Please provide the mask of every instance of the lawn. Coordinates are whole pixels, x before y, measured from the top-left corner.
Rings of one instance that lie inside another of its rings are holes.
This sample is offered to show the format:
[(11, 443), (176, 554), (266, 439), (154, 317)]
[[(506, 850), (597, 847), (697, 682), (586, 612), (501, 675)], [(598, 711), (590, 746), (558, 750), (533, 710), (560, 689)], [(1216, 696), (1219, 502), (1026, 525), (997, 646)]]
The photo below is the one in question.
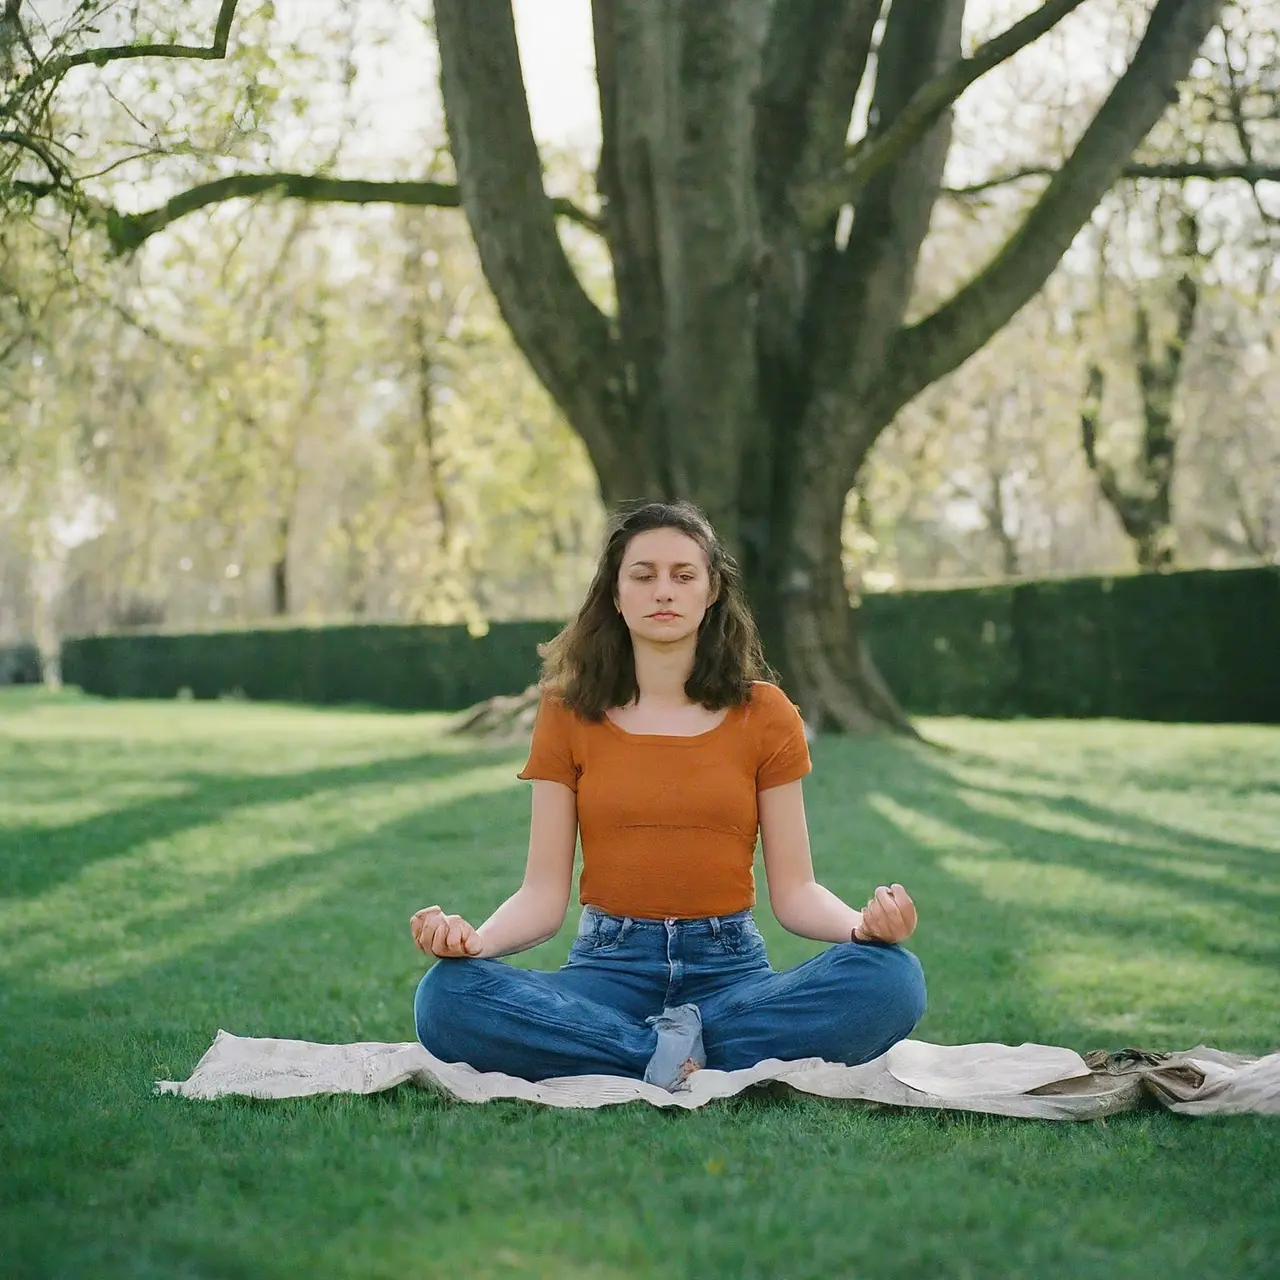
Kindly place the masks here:
[[(115, 703), (17, 689), (0, 695), (0, 1268), (4, 1277), (393, 1277), (710, 1278), (1273, 1276), (1280, 1253), (1280, 1122), (1250, 1117), (1192, 1120), (1147, 1112), (1079, 1126), (944, 1114), (875, 1112), (813, 1099), (742, 1099), (683, 1115), (633, 1108), (566, 1114), (505, 1102), (469, 1109), (408, 1088), (383, 1097), (205, 1104), (151, 1096), (154, 1078), (184, 1078), (218, 1030), (325, 1040), (411, 1039), (411, 996), (422, 969), (405, 928), (412, 909), (437, 899), (477, 921), (518, 883), (526, 840), (527, 788), (513, 778), (521, 753), (479, 749), (444, 735), (442, 718), (224, 703)], [(1280, 1046), (1280, 729), (948, 720), (924, 725), (943, 750), (823, 739), (807, 791), (819, 877), (855, 903), (889, 877), (908, 884), (922, 909), (915, 947), (930, 977), (930, 1010), (917, 1035), (940, 1042), (1038, 1040), (1080, 1048), (1185, 1048), (1200, 1042), (1256, 1053)], [(818, 947), (781, 932), (763, 905), (759, 914), (776, 965), (796, 963)], [(577, 910), (560, 936), (517, 962), (552, 967), (566, 952)]]

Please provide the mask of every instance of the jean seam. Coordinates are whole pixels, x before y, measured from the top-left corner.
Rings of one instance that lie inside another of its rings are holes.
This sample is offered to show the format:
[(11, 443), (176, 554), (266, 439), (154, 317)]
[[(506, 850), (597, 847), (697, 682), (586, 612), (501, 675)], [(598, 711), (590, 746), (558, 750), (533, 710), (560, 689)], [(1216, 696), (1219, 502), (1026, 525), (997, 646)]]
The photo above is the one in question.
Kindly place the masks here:
[[(547, 1028), (554, 1032), (583, 1036), (591, 1047), (598, 1049), (615, 1049), (619, 1047), (616, 1037), (609, 1035), (597, 1035), (594, 1026), (570, 1019), (566, 1021), (540, 1012), (538, 1019), (539, 1028)], [(508, 999), (498, 993), (491, 993), (487, 998), (488, 1002), (506, 1011), (528, 1014), (528, 1003)], [(649, 1029), (636, 1022), (635, 1029), (642, 1031)]]

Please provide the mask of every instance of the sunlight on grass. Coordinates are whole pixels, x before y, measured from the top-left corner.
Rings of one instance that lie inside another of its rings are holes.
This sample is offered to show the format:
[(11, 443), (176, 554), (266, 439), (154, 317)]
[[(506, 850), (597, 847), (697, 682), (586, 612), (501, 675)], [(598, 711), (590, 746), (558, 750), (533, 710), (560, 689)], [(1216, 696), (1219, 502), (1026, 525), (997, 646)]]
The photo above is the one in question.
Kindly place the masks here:
[(866, 803), (871, 810), (883, 817), (907, 836), (929, 849), (943, 849), (972, 850), (976, 852), (998, 853), (1004, 850), (999, 842), (977, 836), (933, 815), (908, 806), (882, 793), (874, 792), (867, 796)]
[(308, 874), (298, 883), (279, 889), (257, 891), (250, 899), (239, 895), (228, 901), (209, 896), (200, 905), (205, 909), (176, 909), (164, 919), (165, 931), (159, 936), (143, 940), (132, 936), (136, 923), (120, 925), (115, 920), (106, 935), (95, 932), (86, 937), (71, 923), (65, 923), (46, 940), (47, 946), (29, 963), (28, 973), (53, 988), (79, 990), (107, 986), (146, 969), (168, 964), (199, 948), (228, 941), (255, 928), (279, 922), (339, 890), (348, 874), (337, 868), (327, 875)]
[[(444, 805), (482, 797), (513, 786), (509, 764), (478, 767), (446, 777), (396, 784), (371, 784), (324, 789), (294, 801), (242, 806), (216, 822), (192, 826), (169, 838), (144, 843), (124, 855), (90, 865), (71, 879), (34, 898), (0, 900), (0, 968), (63, 985), (111, 982), (133, 969), (166, 962), (211, 939), (227, 937), (254, 924), (277, 918), (339, 885), (341, 872), (318, 876), (305, 865), (393, 820)], [(227, 892), (240, 878), (287, 859), (294, 860), (298, 874), (312, 878), (309, 888), (253, 892), (262, 904), (225, 906)], [(146, 925), (153, 936), (143, 944), (136, 935)], [(88, 934), (75, 925), (88, 917), (94, 925)]]
[[(1030, 798), (1015, 799), (970, 789), (956, 791), (956, 797), (973, 809), (1000, 817), (1009, 818), (1031, 829), (1073, 837), (1083, 840), (1144, 848), (1153, 847), (1149, 841), (1139, 839), (1116, 824), (1105, 824), (1036, 803)], [(1161, 849), (1188, 847), (1161, 843)]]
[[(151, 1097), (155, 1078), (184, 1078), (218, 1030), (331, 1041), (411, 1039), (413, 991), (426, 965), (404, 928), (410, 910), (436, 899), (480, 919), (518, 885), (528, 833), (528, 789), (514, 779), (522, 753), (447, 736), (447, 718), (229, 703), (118, 703), (0, 695), (0, 1149), (0, 1251), (23, 1274), (151, 1280), (172, 1276), (389, 1278), (431, 1269), (493, 1279), (879, 1275), (890, 1258), (894, 1276), (1263, 1277), (1280, 1251), (1280, 1145), (1263, 1117), (1199, 1123), (1154, 1113), (1069, 1128), (954, 1114), (870, 1112), (816, 1099), (744, 1098), (679, 1117), (633, 1108), (566, 1114), (512, 1104), (460, 1107), (411, 1088), (383, 1096), (201, 1104)], [(922, 908), (915, 949), (929, 977), (930, 1006), (920, 1038), (1178, 1049), (1200, 1042), (1255, 1053), (1280, 1046), (1280, 949), (1276, 935), (1280, 730), (1080, 723), (933, 721), (924, 728), (951, 751), (823, 737), (806, 796), (820, 877), (851, 900), (889, 873), (909, 884)], [(782, 932), (762, 902), (760, 917), (775, 965), (798, 963), (822, 947)], [(512, 962), (548, 968), (564, 960), (574, 911), (557, 937)]]
[(1061, 911), (1064, 924), (1086, 913), (1089, 920), (1114, 927), (1119, 934), (1139, 923), (1155, 924), (1175, 938), (1194, 926), (1222, 946), (1247, 945), (1260, 940), (1253, 910), (1219, 899), (1208, 902), (1171, 889), (1070, 866), (1011, 858), (983, 860), (946, 856), (938, 860), (941, 868), (979, 888), (991, 903), (1030, 907), (1042, 912), (1055, 907)]
[[(1280, 781), (1280, 763), (1278, 759), (1268, 794), (1261, 789), (1236, 797), (1224, 793), (1208, 794), (1189, 785), (1184, 791), (1166, 790), (1142, 792), (1132, 788), (1117, 791), (1108, 798), (1117, 816), (1157, 822), (1174, 841), (1186, 837), (1194, 841), (1248, 847), (1241, 849), (1221, 848), (1222, 857), (1248, 856), (1255, 850), (1280, 855)], [(1266, 766), (1241, 760), (1241, 769), (1261, 778)]]
[(189, 702), (176, 700), (125, 701), (84, 698), (70, 693), (57, 701), (26, 697), (23, 690), (0, 690), (0, 738), (31, 742), (69, 740), (84, 742), (117, 742), (127, 738), (133, 745), (170, 742), (192, 743), (193, 738), (213, 742), (232, 742), (247, 750), (264, 740), (286, 743), (295, 748), (314, 737), (330, 740), (375, 739), (387, 745), (401, 739), (441, 738), (443, 729), (457, 718), (443, 713), (398, 714), (359, 709), (226, 701)]
[(132, 803), (169, 797), (177, 797), (190, 792), (191, 785), (183, 782), (135, 781), (98, 784), (92, 793), (66, 794), (63, 779), (59, 787), (48, 786), (46, 795), (38, 798), (30, 795), (25, 799), (0, 795), (0, 829), (21, 827), (53, 829), (114, 813)]
[[(926, 809), (930, 801), (913, 795), (914, 805), (874, 791), (866, 797), (866, 806), (928, 852), (937, 869), (977, 894), (983, 906), (970, 912), (978, 919), (1006, 921), (1018, 931), (1007, 980), (1025, 987), (1027, 1003), (1060, 1023), (1087, 1028), (1096, 1036), (1120, 1035), (1130, 1042), (1184, 1047), (1212, 1038), (1210, 1018), (1231, 1029), (1227, 1039), (1245, 1043), (1269, 1034), (1280, 1045), (1280, 948), (1275, 930), (1276, 858), (1239, 845), (1224, 859), (1217, 838), (1194, 839), (1188, 832), (1166, 841), (1157, 825), (1131, 830), (1123, 818), (1114, 825), (1062, 806), (1089, 803), (1099, 815), (1108, 811), (1105, 788), (1080, 789), (1054, 806), (1046, 796), (1014, 797), (1007, 777), (997, 794), (957, 785), (931, 802), (944, 801), (945, 819)], [(1250, 858), (1251, 875), (1241, 876), (1242, 858)], [(955, 956), (946, 974), (955, 974)]]
[[(1219, 1043), (1225, 1047), (1271, 1020), (1280, 997), (1280, 973), (1274, 965), (1257, 964), (1228, 955), (1133, 943), (1120, 932), (1093, 930), (1085, 934), (1061, 935), (1056, 946), (1037, 955), (1029, 965), (1029, 975), (1049, 993), (1067, 1015), (1101, 1034), (1126, 1038), (1129, 1043), (1159, 1043), (1164, 1047), (1190, 1048), (1195, 1043)], [(1203, 1000), (1210, 992), (1215, 1009), (1211, 1021), (1203, 1014)], [(1272, 1020), (1273, 1035), (1280, 1033)]]

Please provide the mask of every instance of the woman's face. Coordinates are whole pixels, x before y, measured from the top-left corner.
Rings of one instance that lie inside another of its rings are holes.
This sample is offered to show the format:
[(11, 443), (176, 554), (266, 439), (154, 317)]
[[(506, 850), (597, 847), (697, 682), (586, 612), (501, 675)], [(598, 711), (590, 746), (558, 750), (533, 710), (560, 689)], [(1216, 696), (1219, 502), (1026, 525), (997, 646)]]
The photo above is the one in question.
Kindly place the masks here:
[(616, 603), (632, 635), (657, 644), (674, 644), (696, 635), (702, 619), (713, 600), (707, 557), (698, 541), (678, 530), (664, 527), (634, 535), (627, 546), (622, 557), (616, 589)]

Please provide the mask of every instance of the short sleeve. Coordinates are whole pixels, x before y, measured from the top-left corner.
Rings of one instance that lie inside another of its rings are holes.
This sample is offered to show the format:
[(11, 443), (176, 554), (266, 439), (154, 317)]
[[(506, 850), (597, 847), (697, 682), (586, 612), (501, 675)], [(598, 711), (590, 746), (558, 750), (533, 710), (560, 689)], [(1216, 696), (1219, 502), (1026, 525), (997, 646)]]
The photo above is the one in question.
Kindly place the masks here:
[(580, 772), (574, 757), (572, 735), (574, 716), (558, 699), (544, 694), (539, 706), (533, 731), (530, 753), (526, 766), (517, 776), (523, 780), (542, 780), (558, 782), (576, 791)]
[(759, 700), (761, 713), (759, 721), (759, 763), (757, 769), (757, 790), (761, 791), (798, 780), (811, 772), (812, 765), (803, 721), (799, 710), (776, 685), (758, 684), (753, 687), (753, 701)]

